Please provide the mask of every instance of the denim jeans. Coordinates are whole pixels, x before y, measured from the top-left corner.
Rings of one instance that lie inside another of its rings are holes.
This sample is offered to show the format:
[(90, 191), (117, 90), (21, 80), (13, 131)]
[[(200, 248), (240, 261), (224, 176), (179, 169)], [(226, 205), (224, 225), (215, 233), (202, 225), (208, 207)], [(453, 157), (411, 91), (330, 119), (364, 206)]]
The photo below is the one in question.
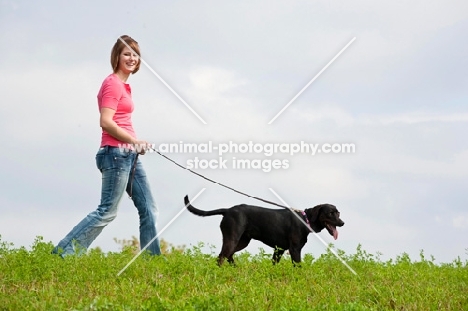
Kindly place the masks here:
[[(68, 233), (64, 239), (54, 248), (53, 253), (60, 253), (62, 257), (77, 253), (83, 253), (91, 244), (101, 232), (105, 226), (109, 224), (117, 216), (118, 206), (124, 192), (129, 193), (131, 184), (132, 199), (134, 204), (138, 211), (139, 217), (140, 245), (142, 249), (157, 235), (156, 222), (158, 213), (145, 172), (139, 159), (138, 158), (133, 179), (134, 180), (130, 180), (132, 167), (136, 157), (136, 153), (132, 151), (128, 151), (115, 147), (110, 147), (106, 146), (99, 149), (96, 155), (96, 164), (102, 175), (102, 180), (101, 199), (100, 204), (96, 210), (90, 213)], [(161, 255), (159, 240), (155, 239), (147, 249), (152, 255)]]

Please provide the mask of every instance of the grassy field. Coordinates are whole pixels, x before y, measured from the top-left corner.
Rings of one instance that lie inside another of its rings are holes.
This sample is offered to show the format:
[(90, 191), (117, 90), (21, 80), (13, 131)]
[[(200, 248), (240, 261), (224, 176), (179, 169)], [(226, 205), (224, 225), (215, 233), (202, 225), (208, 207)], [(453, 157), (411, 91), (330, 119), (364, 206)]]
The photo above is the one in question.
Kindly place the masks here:
[(200, 246), (180, 252), (171, 252), (162, 257), (141, 256), (118, 278), (117, 273), (132, 259), (134, 250), (129, 247), (118, 253), (104, 254), (98, 250), (92, 250), (86, 255), (79, 257), (71, 256), (64, 259), (50, 253), (53, 245), (38, 237), (30, 249), (19, 248), (0, 240), (0, 310), (468, 310), (468, 263), (456, 258), (452, 263), (438, 264), (425, 258), (423, 252), (417, 261), (411, 260), (408, 255), (403, 254), (392, 260), (384, 262), (358, 247), (355, 254), (339, 253), (359, 275), (353, 275), (331, 252), (316, 258), (310, 255), (304, 255), (301, 267), (294, 267), (287, 257), (274, 267), (270, 262), (271, 252), (254, 255), (242, 253), (236, 257), (237, 266), (226, 265), (220, 268), (216, 264), (215, 255), (201, 253)]

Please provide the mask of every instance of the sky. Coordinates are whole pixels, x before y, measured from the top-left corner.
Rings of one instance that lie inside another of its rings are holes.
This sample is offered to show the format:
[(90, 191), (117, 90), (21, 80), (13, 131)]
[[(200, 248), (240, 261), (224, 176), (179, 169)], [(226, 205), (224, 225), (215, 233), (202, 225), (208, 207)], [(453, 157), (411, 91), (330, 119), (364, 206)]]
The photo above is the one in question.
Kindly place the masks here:
[[(103, 79), (111, 73), (110, 52), (119, 35), (130, 35), (139, 42), (145, 65), (129, 79), (135, 104), (133, 120), (138, 137), (160, 146), (164, 144), (257, 144), (260, 148), (270, 144), (352, 144), (356, 149), (350, 153), (289, 154), (279, 151), (270, 156), (259, 153), (228, 153), (221, 155), (227, 167), (196, 169), (198, 173), (253, 196), (303, 209), (328, 202), (338, 208), (345, 223), (336, 242), (325, 230), (318, 234), (326, 243), (352, 254), (360, 244), (368, 252), (389, 260), (405, 253), (418, 260), (421, 250), (439, 262), (450, 262), (457, 258), (468, 259), (468, 191), (468, 74), (468, 3), (464, 1), (225, 1), (141, 1), (133, 4), (126, 1), (77, 2), (0, 0), (0, 85), (2, 96), (0, 104), (0, 143), (3, 147), (0, 164), (0, 238), (17, 246), (30, 247), (38, 235), (56, 244), (99, 203), (101, 177), (94, 160), (100, 141), (99, 114), (96, 97)], [(155, 153), (141, 156), (159, 209), (158, 226), (162, 238), (170, 243), (190, 247), (204, 242), (204, 251), (218, 254), (221, 245), (220, 216), (201, 218), (184, 211), (184, 195), (193, 198), (205, 188), (192, 205), (207, 210), (244, 203), (275, 208), (207, 181), (177, 166)], [(118, 251), (120, 247), (114, 240), (138, 236), (138, 215), (130, 199), (124, 195), (118, 216), (91, 245), (107, 251)], [(184, 167), (194, 160), (220, 160), (217, 151), (205, 153), (166, 153)], [(260, 163), (276, 160), (288, 163), (265, 173), (261, 168), (231, 168), (237, 159)], [(302, 252), (320, 256), (327, 249), (311, 234)], [(246, 250), (255, 254), (260, 248), (272, 251), (259, 242), (252, 242)], [(268, 124), (290, 101), (291, 103), (272, 123)]]

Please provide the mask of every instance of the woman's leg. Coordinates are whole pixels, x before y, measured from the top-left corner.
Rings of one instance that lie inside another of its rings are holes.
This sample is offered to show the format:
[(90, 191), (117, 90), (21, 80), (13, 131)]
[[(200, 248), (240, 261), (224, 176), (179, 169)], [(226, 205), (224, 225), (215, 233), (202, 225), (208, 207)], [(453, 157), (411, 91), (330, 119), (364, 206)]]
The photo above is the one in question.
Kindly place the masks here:
[[(159, 239), (155, 238), (157, 234), (156, 224), (158, 212), (155, 202), (153, 198), (147, 177), (140, 160), (138, 158), (133, 179), (134, 180), (129, 180), (127, 188), (127, 193), (131, 194), (134, 204), (138, 210), (140, 225), (140, 245), (142, 249), (148, 245), (147, 250), (154, 255), (160, 255), (161, 253)], [(129, 193), (130, 189), (131, 184), (131, 193)], [(151, 245), (147, 244), (151, 242)]]
[(106, 147), (99, 150), (96, 156), (96, 164), (102, 174), (101, 203), (96, 210), (90, 213), (77, 225), (76, 225), (64, 239), (60, 241), (53, 251), (55, 253), (61, 253), (62, 257), (72, 254), (84, 252), (101, 232), (105, 226), (109, 224), (116, 217), (119, 203), (126, 188), (128, 182), (130, 169), (136, 154), (119, 150), (118, 148), (108, 148)]

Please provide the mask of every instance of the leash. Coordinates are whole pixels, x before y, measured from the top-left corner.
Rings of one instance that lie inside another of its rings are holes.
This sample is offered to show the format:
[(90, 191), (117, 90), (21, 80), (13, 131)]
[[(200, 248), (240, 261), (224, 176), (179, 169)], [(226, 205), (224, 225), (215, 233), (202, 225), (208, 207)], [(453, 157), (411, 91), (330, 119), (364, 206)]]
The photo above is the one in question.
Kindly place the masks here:
[[(268, 204), (274, 205), (280, 207), (296, 212), (294, 213), (307, 227), (311, 232), (315, 233), (315, 236), (336, 256), (354, 275), (358, 275), (340, 256), (321, 239), (315, 231), (311, 228), (310, 223), (304, 211), (295, 209), (264, 199), (250, 195), (223, 184), (215, 181), (211, 179), (181, 165), (175, 161), (153, 148), (150, 148), (161, 156), (178, 166), (206, 180), (224, 187), (235, 192), (250, 198), (258, 200)], [(137, 163), (139, 153), (137, 153), (135, 160), (133, 164), (130, 178), (130, 185), (129, 194), (131, 199), (132, 193), (132, 186)], [(305, 218), (305, 221), (300, 217)], [(296, 213), (300, 213), (300, 216)]]
[[(243, 192), (235, 189), (224, 184), (215, 181), (203, 175), (185, 167), (157, 150), (158, 149), (151, 148), (151, 150), (152, 150), (167, 160), (171, 162), (179, 167), (192, 173), (208, 181), (226, 188), (237, 193), (252, 199), (258, 200), (268, 204), (274, 205), (283, 208), (290, 210), (291, 210), (291, 208), (271, 201), (258, 197), (249, 195), (249, 194)], [(130, 198), (131, 196), (132, 186), (133, 180), (133, 176), (135, 171), (137, 158), (138, 158), (138, 153), (133, 166), (130, 184)]]
[(130, 185), (129, 184), (130, 188), (128, 194), (129, 194), (129, 198), (132, 198), (132, 196), (133, 182), (136, 169), (136, 167), (138, 159), (139, 153), (137, 153), (133, 165), (132, 163), (131, 173), (129, 181)]

